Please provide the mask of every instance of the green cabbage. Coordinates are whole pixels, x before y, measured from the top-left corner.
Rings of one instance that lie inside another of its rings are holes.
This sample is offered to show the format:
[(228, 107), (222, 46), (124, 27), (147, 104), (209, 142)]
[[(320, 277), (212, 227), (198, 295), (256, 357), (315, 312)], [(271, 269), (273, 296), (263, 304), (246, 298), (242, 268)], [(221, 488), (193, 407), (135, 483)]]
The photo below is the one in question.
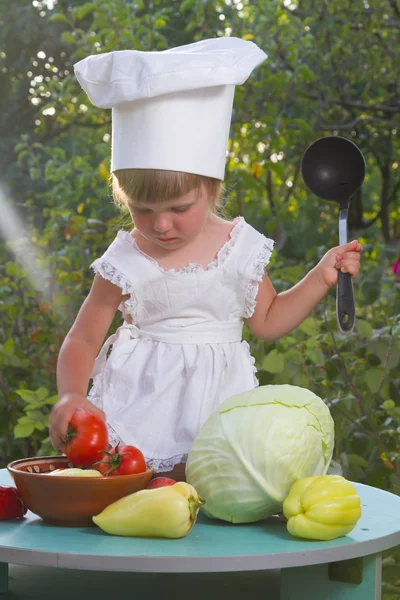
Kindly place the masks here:
[(283, 502), (287, 496), (292, 485), (297, 479), (309, 476), (325, 474), (331, 460), (334, 443), (334, 424), (328, 408), (320, 398), (307, 389), (290, 385), (266, 385), (231, 397), (224, 401), (218, 409), (212, 413), (199, 432), (189, 453), (186, 470), (187, 481), (194, 486), (206, 503), (203, 510), (207, 516), (235, 523), (255, 522), (282, 511)]

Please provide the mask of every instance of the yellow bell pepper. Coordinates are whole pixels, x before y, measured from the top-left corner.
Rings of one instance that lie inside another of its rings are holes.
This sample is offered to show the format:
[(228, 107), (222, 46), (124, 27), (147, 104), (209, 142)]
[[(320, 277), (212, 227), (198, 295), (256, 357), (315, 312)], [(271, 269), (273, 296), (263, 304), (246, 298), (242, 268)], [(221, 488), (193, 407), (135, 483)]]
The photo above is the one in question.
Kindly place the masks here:
[(109, 505), (99, 514), (93, 517), (93, 522), (108, 534), (132, 537), (149, 537), (180, 538), (188, 534), (196, 521), (200, 505), (204, 503), (193, 486), (183, 482), (179, 482), (174, 485), (151, 489), (145, 489), (124, 497)]
[(100, 472), (96, 470), (92, 469), (68, 468), (63, 469), (52, 471), (47, 475), (59, 476), (88, 477), (100, 477), (102, 476)]
[(317, 540), (331, 540), (348, 534), (355, 526), (361, 515), (361, 506), (360, 499), (352, 483), (340, 476), (334, 475), (317, 476), (301, 478), (293, 484), (288, 495), (283, 504), (284, 516), (288, 519), (287, 528), (290, 534), (296, 537)]

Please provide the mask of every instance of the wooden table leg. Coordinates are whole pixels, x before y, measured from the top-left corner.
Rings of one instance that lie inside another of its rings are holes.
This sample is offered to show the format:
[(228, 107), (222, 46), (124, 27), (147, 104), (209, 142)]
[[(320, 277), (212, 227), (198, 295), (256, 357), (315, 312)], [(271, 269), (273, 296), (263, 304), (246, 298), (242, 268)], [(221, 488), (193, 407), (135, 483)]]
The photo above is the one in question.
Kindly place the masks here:
[(8, 591), (8, 563), (1, 563), (0, 561), (0, 593), (4, 593)]
[(319, 565), (281, 569), (280, 600), (308, 600), (313, 597), (319, 600), (381, 600), (381, 580), (382, 558), (381, 554), (377, 554), (358, 559), (354, 559)]

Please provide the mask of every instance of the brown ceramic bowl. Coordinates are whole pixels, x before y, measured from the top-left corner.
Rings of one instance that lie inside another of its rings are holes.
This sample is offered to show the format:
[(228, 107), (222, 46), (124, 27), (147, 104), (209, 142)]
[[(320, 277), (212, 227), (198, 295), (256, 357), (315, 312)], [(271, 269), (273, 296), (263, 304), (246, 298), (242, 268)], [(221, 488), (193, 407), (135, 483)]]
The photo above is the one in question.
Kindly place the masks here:
[(22, 459), (11, 462), (6, 467), (12, 476), (21, 497), (28, 509), (40, 517), (49, 524), (67, 526), (84, 526), (93, 525), (92, 517), (98, 514), (106, 507), (120, 498), (145, 488), (150, 481), (154, 473), (153, 469), (149, 469), (144, 473), (106, 477), (68, 477), (48, 476), (47, 474), (57, 468), (68, 468), (73, 466), (65, 456), (59, 457), (51, 457), (47, 456)]

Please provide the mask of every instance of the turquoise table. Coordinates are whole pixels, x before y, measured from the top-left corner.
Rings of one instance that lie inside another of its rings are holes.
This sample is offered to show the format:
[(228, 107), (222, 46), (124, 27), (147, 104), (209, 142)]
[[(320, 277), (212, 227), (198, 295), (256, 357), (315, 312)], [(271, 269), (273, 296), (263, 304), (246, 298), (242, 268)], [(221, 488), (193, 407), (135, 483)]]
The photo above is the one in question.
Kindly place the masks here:
[[(375, 600), (381, 598), (381, 551), (400, 545), (400, 497), (368, 486), (357, 484), (357, 490), (361, 498), (363, 514), (356, 528), (346, 537), (329, 542), (317, 542), (298, 540), (289, 535), (284, 524), (277, 517), (249, 525), (233, 525), (200, 517), (189, 535), (179, 540), (132, 538), (109, 536), (96, 527), (80, 528), (66, 528), (47, 525), (30, 512), (23, 521), (0, 521), (0, 590), (8, 597), (8, 564), (104, 572), (130, 572), (136, 580), (130, 583), (132, 597), (143, 598), (170, 597), (174, 599), (207, 599), (228, 597), (227, 584), (231, 582), (230, 599), (248, 597), (267, 600), (272, 597), (268, 590), (268, 578), (264, 577), (270, 571), (280, 569), (280, 600), (304, 599), (333, 600)], [(164, 581), (173, 576), (175, 592), (162, 594), (163, 584), (157, 588), (156, 584), (164, 575)], [(0, 471), (0, 484), (13, 486), (13, 481), (5, 469)], [(251, 585), (257, 585), (253, 594)]]

